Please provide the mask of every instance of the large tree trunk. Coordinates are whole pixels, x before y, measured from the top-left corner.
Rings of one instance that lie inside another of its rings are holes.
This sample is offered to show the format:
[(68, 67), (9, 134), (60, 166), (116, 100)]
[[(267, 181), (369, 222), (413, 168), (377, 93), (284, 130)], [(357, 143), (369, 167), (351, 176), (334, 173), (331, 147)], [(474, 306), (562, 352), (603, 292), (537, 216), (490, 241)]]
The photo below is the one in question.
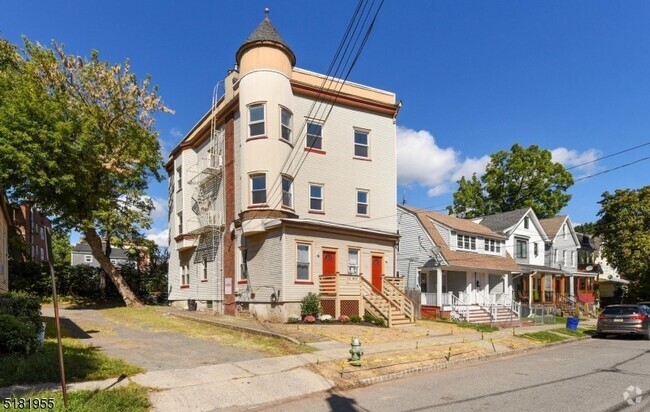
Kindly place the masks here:
[(132, 307), (136, 307), (143, 306), (143, 304), (132, 291), (119, 272), (115, 268), (103, 251), (101, 240), (96, 231), (92, 229), (84, 230), (85, 239), (88, 243), (92, 251), (93, 255), (99, 263), (101, 267), (115, 285), (127, 306)]

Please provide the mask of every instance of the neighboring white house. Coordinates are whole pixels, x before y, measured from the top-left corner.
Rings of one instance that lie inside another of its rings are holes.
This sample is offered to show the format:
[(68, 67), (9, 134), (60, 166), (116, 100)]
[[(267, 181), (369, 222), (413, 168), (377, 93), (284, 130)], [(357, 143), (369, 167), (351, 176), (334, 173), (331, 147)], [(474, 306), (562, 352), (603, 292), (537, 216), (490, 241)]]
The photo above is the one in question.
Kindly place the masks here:
[[(519, 310), (512, 298), (512, 276), (518, 274), (522, 271), (512, 258), (505, 245), (506, 237), (472, 221), (434, 212), (398, 205), (397, 210), (398, 227), (401, 235), (397, 263), (399, 274), (407, 278), (407, 288), (421, 290), (422, 316), (448, 314), (454, 312), (469, 321), (505, 321), (519, 318)], [(516, 309), (511, 313), (510, 308)]]
[(247, 309), (261, 319), (281, 320), (299, 313), (300, 300), (309, 292), (319, 292), (319, 275), (339, 273), (360, 273), (369, 280), (394, 273), (395, 248), (398, 240), (394, 203), (396, 196), (396, 117), (399, 107), (392, 93), (332, 78), (295, 67), (296, 56), (272, 25), (267, 16), (237, 51), (235, 58), (237, 65), (216, 87), (213, 105), (172, 151), (166, 167), (170, 177), (169, 188), (169, 300), (182, 307), (194, 307), (230, 314)]
[(8, 237), (10, 228), (12, 224), (10, 209), (5, 193), (0, 191), (0, 293), (7, 292), (9, 287), (8, 248)]
[[(81, 241), (74, 246), (71, 251), (71, 266), (86, 265), (98, 268), (101, 266), (94, 257), (89, 244), (85, 241)], [(129, 263), (129, 249), (112, 246), (111, 250), (110, 259), (114, 266), (118, 267)], [(105, 250), (106, 243), (102, 241), (102, 250)]]

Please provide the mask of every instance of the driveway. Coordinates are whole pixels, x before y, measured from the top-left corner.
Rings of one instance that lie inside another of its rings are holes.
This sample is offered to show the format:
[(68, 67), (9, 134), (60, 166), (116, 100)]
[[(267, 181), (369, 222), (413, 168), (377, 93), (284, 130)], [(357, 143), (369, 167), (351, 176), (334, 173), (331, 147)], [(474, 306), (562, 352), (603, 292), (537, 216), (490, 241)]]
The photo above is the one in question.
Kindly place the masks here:
[[(210, 341), (190, 337), (180, 333), (145, 330), (121, 324), (107, 316), (104, 316), (100, 310), (84, 308), (61, 307), (59, 312), (63, 323), (81, 342), (98, 347), (109, 356), (116, 357), (143, 368), (149, 371), (153, 371), (195, 367), (256, 359), (268, 357), (266, 354), (253, 351), (246, 351)], [(54, 316), (53, 306), (43, 306), (42, 311), (43, 316), (50, 317)]]

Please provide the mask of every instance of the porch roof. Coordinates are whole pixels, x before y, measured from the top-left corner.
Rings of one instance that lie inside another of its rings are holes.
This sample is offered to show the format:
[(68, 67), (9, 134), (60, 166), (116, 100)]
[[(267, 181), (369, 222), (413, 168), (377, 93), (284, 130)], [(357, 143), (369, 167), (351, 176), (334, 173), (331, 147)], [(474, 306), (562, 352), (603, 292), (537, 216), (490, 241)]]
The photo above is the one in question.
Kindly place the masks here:
[(439, 213), (404, 206), (400, 206), (416, 215), (421, 224), (436, 245), (440, 247), (440, 252), (450, 270), (454, 267), (489, 271), (510, 272), (520, 272), (521, 270), (519, 266), (506, 251), (505, 256), (493, 255), (471, 252), (451, 250), (438, 231), (432, 222), (434, 220), (447, 226), (458, 228), (462, 227), (464, 231), (471, 233), (486, 234), (493, 238), (501, 238), (502, 236), (482, 227), (478, 224), (467, 220), (443, 215)]
[(572, 275), (590, 277), (595, 277), (595, 273), (578, 272), (574, 272), (564, 271), (560, 269), (546, 266), (532, 265), (528, 265), (522, 264), (521, 267), (524, 272), (528, 272), (547, 273), (561, 275)]

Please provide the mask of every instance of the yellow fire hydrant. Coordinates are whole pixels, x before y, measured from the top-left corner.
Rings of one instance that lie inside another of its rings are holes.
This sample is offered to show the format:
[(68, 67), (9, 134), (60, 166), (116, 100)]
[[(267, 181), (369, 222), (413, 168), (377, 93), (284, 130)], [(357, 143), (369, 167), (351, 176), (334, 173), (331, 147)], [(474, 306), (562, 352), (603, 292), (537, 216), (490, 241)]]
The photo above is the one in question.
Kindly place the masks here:
[(351, 348), (349, 352), (351, 354), (351, 358), (349, 360), (351, 365), (356, 366), (361, 366), (361, 357), (364, 353), (363, 349), (360, 342), (359, 338), (353, 337), (351, 343)]

